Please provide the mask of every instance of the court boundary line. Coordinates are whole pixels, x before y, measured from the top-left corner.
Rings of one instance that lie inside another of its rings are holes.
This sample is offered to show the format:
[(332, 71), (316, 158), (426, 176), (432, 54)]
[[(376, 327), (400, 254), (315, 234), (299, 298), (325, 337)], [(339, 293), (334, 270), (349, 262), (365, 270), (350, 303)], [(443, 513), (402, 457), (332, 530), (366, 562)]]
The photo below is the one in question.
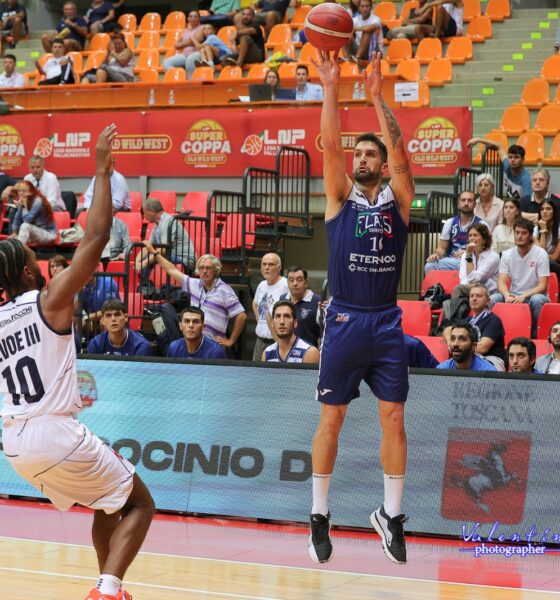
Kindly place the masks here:
[[(252, 566), (272, 567), (281, 569), (300, 570), (316, 573), (330, 573), (353, 576), (397, 580), (402, 579), (406, 581), (463, 586), (469, 586), (478, 588), (514, 591), (545, 593), (558, 595), (559, 591), (517, 587), (496, 586), (483, 584), (426, 579), (396, 576), (321, 569), (288, 565), (282, 565), (214, 558), (188, 556), (165, 553), (142, 551), (138, 554), (164, 557), (211, 561), (222, 563)], [(16, 538), (8, 536), (0, 536), (0, 540), (12, 540), (51, 544), (73, 547), (87, 548), (95, 552), (94, 547), (89, 545), (58, 542), (25, 538)], [(0, 570), (7, 570), (29, 572), (23, 569), (4, 567), (0, 567)], [(153, 584), (135, 583), (127, 580), (126, 585), (141, 585), (149, 587)], [(65, 574), (59, 574), (63, 577), (77, 577), (90, 580), (95, 579), (84, 576), (73, 576)], [(250, 597), (256, 600), (279, 600), (270, 598)], [(166, 586), (154, 586), (164, 589)], [(183, 591), (182, 587), (177, 591)], [(553, 579), (560, 577), (556, 575)], [(36, 573), (44, 573), (39, 571)]]

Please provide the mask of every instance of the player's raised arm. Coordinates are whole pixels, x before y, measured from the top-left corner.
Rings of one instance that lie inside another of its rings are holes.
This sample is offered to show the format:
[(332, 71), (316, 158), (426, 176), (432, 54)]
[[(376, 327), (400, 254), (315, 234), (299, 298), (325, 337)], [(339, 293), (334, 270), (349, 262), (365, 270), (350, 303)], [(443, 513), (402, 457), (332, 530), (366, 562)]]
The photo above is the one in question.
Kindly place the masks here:
[(323, 152), (323, 167), (325, 191), (327, 202), (325, 213), (325, 220), (332, 218), (337, 214), (348, 195), (352, 186), (352, 182), (346, 173), (346, 162), (341, 137), (341, 130), (338, 107), (338, 102), (340, 75), (340, 68), (337, 61), (338, 51), (331, 57), (328, 52), (319, 51), (320, 59), (316, 66), (324, 89), (324, 97), (320, 123)]
[(388, 156), (388, 165), (391, 178), (391, 186), (393, 190), (403, 218), (408, 221), (411, 204), (414, 198), (415, 188), (408, 156), (406, 150), (405, 143), (401, 129), (393, 113), (382, 97), (381, 53), (376, 53), (372, 59), (372, 69), (366, 81), (371, 93), (373, 104), (380, 124), (384, 142), (387, 148)]
[(96, 177), (92, 203), (88, 213), (88, 217), (84, 235), (76, 251), (70, 267), (66, 269), (50, 282), (46, 290), (42, 292), (40, 302), (43, 313), (48, 323), (56, 330), (65, 330), (70, 326), (73, 310), (74, 295), (89, 281), (96, 270), (103, 250), (109, 240), (112, 221), (112, 202), (110, 184), (110, 174), (112, 162), (111, 149), (112, 143), (116, 135), (116, 125), (108, 125), (101, 133), (96, 144)]

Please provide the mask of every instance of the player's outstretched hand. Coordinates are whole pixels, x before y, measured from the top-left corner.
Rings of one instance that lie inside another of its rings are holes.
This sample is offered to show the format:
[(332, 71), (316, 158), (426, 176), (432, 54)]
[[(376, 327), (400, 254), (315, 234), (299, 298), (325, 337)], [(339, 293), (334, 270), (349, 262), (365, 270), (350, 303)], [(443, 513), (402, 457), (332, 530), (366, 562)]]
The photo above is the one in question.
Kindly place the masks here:
[(99, 137), (96, 144), (96, 165), (98, 171), (106, 172), (110, 172), (112, 165), (112, 144), (117, 134), (116, 126), (115, 124), (111, 124), (104, 128)]
[(366, 71), (364, 71), (364, 77), (366, 84), (370, 89), (372, 98), (378, 97), (381, 95), (383, 78), (382, 76), (381, 65), (382, 54), (379, 52), (372, 54), (372, 69), (368, 76)]
[(338, 50), (331, 55), (331, 53), (326, 51), (319, 51), (319, 61), (312, 60), (317, 68), (321, 82), (324, 87), (329, 85), (338, 84), (340, 79), (340, 67), (338, 61), (339, 50)]

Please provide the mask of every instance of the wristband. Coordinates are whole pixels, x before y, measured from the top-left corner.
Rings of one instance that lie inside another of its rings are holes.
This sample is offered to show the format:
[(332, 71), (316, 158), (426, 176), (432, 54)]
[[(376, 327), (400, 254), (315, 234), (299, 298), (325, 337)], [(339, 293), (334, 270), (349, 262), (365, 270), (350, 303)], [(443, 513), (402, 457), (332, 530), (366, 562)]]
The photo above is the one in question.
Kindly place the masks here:
[(465, 258), (466, 262), (472, 263), (473, 261), (473, 256), (471, 255), (466, 255)]

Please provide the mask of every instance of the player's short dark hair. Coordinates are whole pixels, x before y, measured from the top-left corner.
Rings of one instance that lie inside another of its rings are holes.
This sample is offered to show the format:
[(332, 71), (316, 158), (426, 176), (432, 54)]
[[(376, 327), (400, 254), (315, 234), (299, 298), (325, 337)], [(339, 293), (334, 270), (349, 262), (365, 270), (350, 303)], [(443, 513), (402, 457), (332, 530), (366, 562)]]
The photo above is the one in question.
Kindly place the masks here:
[(296, 319), (296, 315), (295, 306), (292, 301), (286, 300), (280, 300), (274, 304), (272, 312), (272, 317), (274, 318), (277, 309), (284, 306), (289, 307), (291, 311), (293, 318)]
[(64, 40), (61, 38), (55, 38), (52, 43), (52, 45), (59, 44), (63, 46), (64, 48)]
[(524, 147), (517, 144), (512, 144), (508, 149), (508, 154), (518, 155), (522, 157), (523, 159), (525, 156), (525, 149)]
[(517, 217), (514, 221), (513, 225), (513, 229), (520, 228), (524, 229), (530, 233), (531, 234), (533, 233), (534, 227), (534, 223), (528, 219), (523, 217)]
[(522, 347), (527, 349), (528, 355), (530, 360), (536, 358), (536, 345), (531, 339), (522, 336), (511, 339), (507, 346), (508, 357), (511, 346), (518, 345)]
[(199, 315), (201, 318), (201, 322), (204, 323), (204, 320), (205, 316), (204, 312), (201, 308), (197, 307), (190, 306), (185, 308), (184, 308), (179, 315), (179, 321), (182, 321), (182, 319), (185, 313), (193, 313)]
[(119, 311), (124, 314), (128, 314), (126, 308), (123, 302), (118, 299), (114, 298), (107, 301), (102, 305), (101, 310), (102, 316), (106, 312), (111, 311), (115, 311), (115, 312)]
[(16, 56), (15, 55), (10, 53), (11, 54), (6, 54), (4, 55), (4, 59), (10, 59), (14, 61), (15, 62), (17, 62)]
[(472, 343), (476, 343), (479, 341), (478, 330), (466, 321), (458, 321), (451, 325), (451, 332), (456, 329), (460, 328), (466, 330), (470, 339)]
[(24, 244), (15, 238), (11, 238), (0, 242), (0, 287), (6, 292), (8, 299), (12, 300), (17, 296), (25, 292), (25, 288), (22, 279), (23, 272), (26, 262), (26, 254)]
[(386, 146), (380, 138), (374, 134), (370, 132), (366, 132), (359, 135), (356, 139), (355, 143), (355, 147), (362, 142), (371, 142), (375, 144), (378, 148), (382, 158), (383, 162), (387, 162), (388, 154)]
[(296, 72), (300, 69), (304, 69), (306, 72), (308, 76), (309, 74), (309, 70), (307, 65), (302, 63), (300, 64), (298, 64), (296, 68)]
[(299, 266), (295, 265), (296, 266), (291, 266), (287, 271), (287, 275), (294, 272), (301, 271), (302, 271), (305, 280), (307, 281), (308, 277), (308, 271), (303, 268)]

